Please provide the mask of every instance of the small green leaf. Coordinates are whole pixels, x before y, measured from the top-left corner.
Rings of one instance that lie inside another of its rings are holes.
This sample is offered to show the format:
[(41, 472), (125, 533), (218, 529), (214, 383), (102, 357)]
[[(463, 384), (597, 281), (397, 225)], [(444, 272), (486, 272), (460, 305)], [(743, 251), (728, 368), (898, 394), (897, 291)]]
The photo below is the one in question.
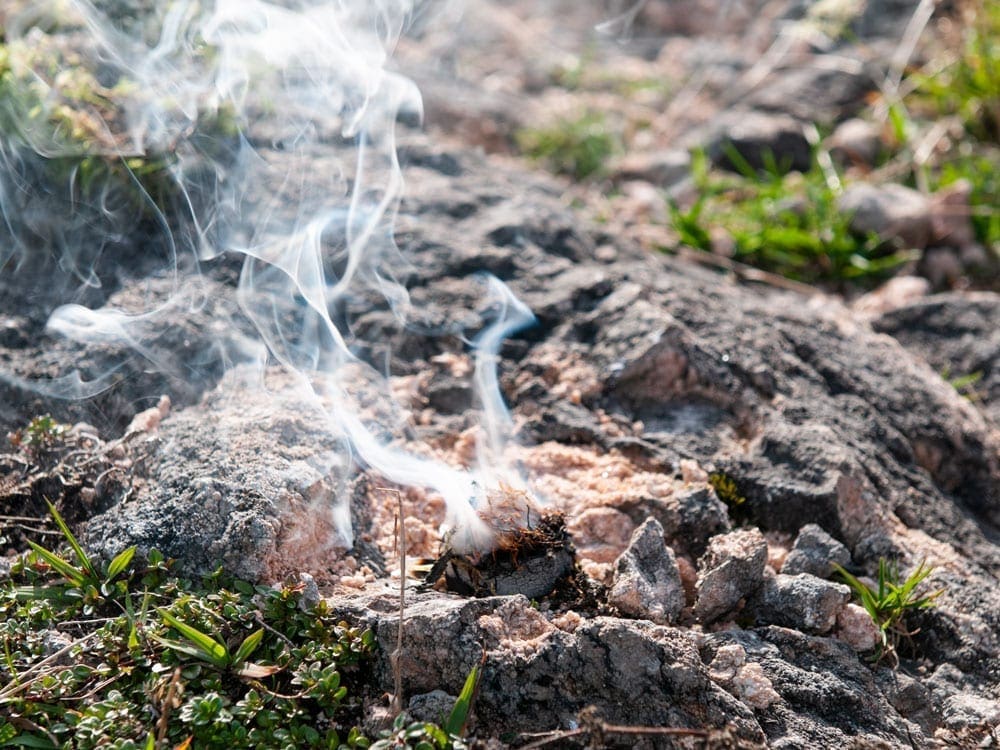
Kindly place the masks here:
[(202, 653), (201, 657), (215, 665), (222, 668), (229, 666), (231, 660), (227, 648), (210, 636), (179, 620), (164, 609), (159, 609), (160, 614), (164, 621), (193, 643)]
[(36, 735), (22, 734), (12, 739), (2, 743), (1, 747), (15, 747), (38, 748), (42, 750), (55, 750), (58, 746), (54, 744), (47, 737)]
[(245, 638), (233, 657), (233, 663), (238, 665), (246, 661), (260, 645), (264, 633), (264, 629), (259, 629)]
[(199, 659), (203, 661), (208, 661), (214, 664), (215, 663), (204, 650), (192, 644), (182, 642), (153, 635), (152, 639), (164, 646), (173, 650)]
[(53, 600), (57, 601), (65, 598), (65, 592), (58, 588), (39, 586), (18, 586), (10, 590), (17, 601)]
[(123, 550), (117, 555), (114, 558), (109, 565), (108, 570), (107, 577), (109, 581), (117, 576), (129, 566), (136, 552), (136, 546), (132, 546)]

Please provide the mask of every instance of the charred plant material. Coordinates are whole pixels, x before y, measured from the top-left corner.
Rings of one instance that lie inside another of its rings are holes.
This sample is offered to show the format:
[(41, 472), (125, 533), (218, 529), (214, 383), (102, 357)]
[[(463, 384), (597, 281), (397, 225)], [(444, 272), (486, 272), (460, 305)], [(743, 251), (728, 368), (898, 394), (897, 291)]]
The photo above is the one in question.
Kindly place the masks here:
[(565, 518), (560, 512), (543, 512), (535, 521), (534, 525), (515, 528), (502, 532), (493, 551), (484, 553), (458, 554), (449, 550), (435, 561), (425, 581), (430, 586), (443, 579), (446, 590), (463, 595), (481, 597), (496, 595), (522, 594), (530, 599), (544, 598), (573, 573), (575, 552), (565, 528)]
[(62, 511), (71, 524), (111, 503), (127, 498), (131, 490), (130, 470), (136, 457), (127, 438), (105, 442), (85, 424), (73, 427), (58, 422), (47, 414), (33, 419), (24, 427), (8, 435), (9, 452), (0, 451), (0, 536), (17, 545), (27, 539), (39, 541), (44, 537), (56, 534), (48, 524), (46, 502), (50, 501)]

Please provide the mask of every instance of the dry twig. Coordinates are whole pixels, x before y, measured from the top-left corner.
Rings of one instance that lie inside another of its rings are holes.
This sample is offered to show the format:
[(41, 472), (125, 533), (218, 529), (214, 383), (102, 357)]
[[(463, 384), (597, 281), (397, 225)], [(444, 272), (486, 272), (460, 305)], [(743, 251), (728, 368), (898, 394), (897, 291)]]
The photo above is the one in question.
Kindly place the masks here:
[(391, 661), (394, 677), (394, 691), (392, 705), (392, 716), (398, 716), (402, 711), (402, 675), (400, 665), (403, 652), (404, 634), (405, 597), (406, 575), (406, 545), (405, 524), (402, 493), (397, 490), (383, 489), (387, 492), (394, 492), (397, 498), (398, 508), (398, 539), (400, 559), (399, 621), (398, 626), (396, 648), (391, 656)]
[(169, 726), (169, 716), (173, 705), (175, 693), (179, 684), (181, 672), (180, 667), (176, 667), (168, 686), (161, 713), (157, 723), (157, 746), (164, 742)]
[(598, 745), (603, 744), (600, 739), (606, 734), (614, 734), (637, 737), (641, 736), (652, 737), (694, 737), (709, 738), (709, 730), (699, 729), (668, 727), (631, 726), (607, 723), (592, 715), (585, 709), (580, 713), (581, 727), (569, 730), (560, 730), (544, 733), (542, 737), (528, 744), (521, 746), (520, 750), (532, 750), (556, 744), (570, 738), (589, 735), (593, 743), (596, 737)]

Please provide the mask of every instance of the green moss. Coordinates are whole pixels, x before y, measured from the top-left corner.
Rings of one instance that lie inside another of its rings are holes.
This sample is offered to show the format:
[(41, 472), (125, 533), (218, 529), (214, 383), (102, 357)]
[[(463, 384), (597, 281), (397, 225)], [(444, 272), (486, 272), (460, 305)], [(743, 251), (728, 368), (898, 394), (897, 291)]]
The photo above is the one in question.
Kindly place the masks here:
[(737, 484), (732, 478), (725, 474), (720, 472), (716, 472), (709, 475), (709, 483), (714, 489), (719, 499), (731, 509), (734, 509), (742, 505), (746, 502), (746, 498), (739, 492)]

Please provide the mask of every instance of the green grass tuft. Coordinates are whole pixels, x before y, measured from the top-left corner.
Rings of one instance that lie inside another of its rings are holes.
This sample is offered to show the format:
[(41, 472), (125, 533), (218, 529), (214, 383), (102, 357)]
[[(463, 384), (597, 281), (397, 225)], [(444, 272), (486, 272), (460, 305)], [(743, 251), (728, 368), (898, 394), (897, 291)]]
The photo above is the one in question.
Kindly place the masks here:
[(1000, 144), (1000, 5), (993, 0), (975, 0), (962, 7), (963, 14), (961, 38), (953, 41), (953, 47), (943, 60), (938, 59), (910, 77), (915, 89), (909, 98), (911, 103), (932, 115), (957, 115), (970, 135), (979, 140)]
[(878, 627), (882, 639), (876, 655), (877, 661), (884, 658), (897, 659), (896, 650), (901, 640), (915, 635), (916, 631), (908, 630), (905, 621), (909, 614), (932, 607), (943, 590), (920, 594), (918, 589), (934, 570), (923, 561), (907, 578), (901, 580), (898, 562), (879, 558), (876, 587), (870, 587), (838, 564), (834, 563), (834, 568), (851, 589), (858, 600)]
[(516, 134), (515, 139), (521, 152), (536, 161), (543, 163), (553, 172), (570, 176), (579, 180), (603, 174), (609, 159), (621, 150), (619, 140), (613, 135), (605, 117), (598, 112), (586, 112), (577, 118), (561, 120), (548, 127), (523, 129)]
[(711, 228), (721, 229), (732, 241), (731, 253), (735, 260), (793, 279), (809, 283), (840, 284), (846, 282), (870, 284), (885, 278), (911, 257), (908, 253), (887, 252), (876, 236), (856, 237), (850, 229), (850, 217), (838, 209), (839, 177), (832, 186), (828, 175), (816, 164), (805, 173), (786, 172), (772, 159), (768, 170), (755, 170), (732, 149), (729, 157), (741, 172), (736, 175), (710, 170), (704, 153), (693, 154), (692, 174), (697, 191), (695, 202), (686, 208), (671, 204), (671, 221), (681, 243), (709, 252), (714, 251)]

